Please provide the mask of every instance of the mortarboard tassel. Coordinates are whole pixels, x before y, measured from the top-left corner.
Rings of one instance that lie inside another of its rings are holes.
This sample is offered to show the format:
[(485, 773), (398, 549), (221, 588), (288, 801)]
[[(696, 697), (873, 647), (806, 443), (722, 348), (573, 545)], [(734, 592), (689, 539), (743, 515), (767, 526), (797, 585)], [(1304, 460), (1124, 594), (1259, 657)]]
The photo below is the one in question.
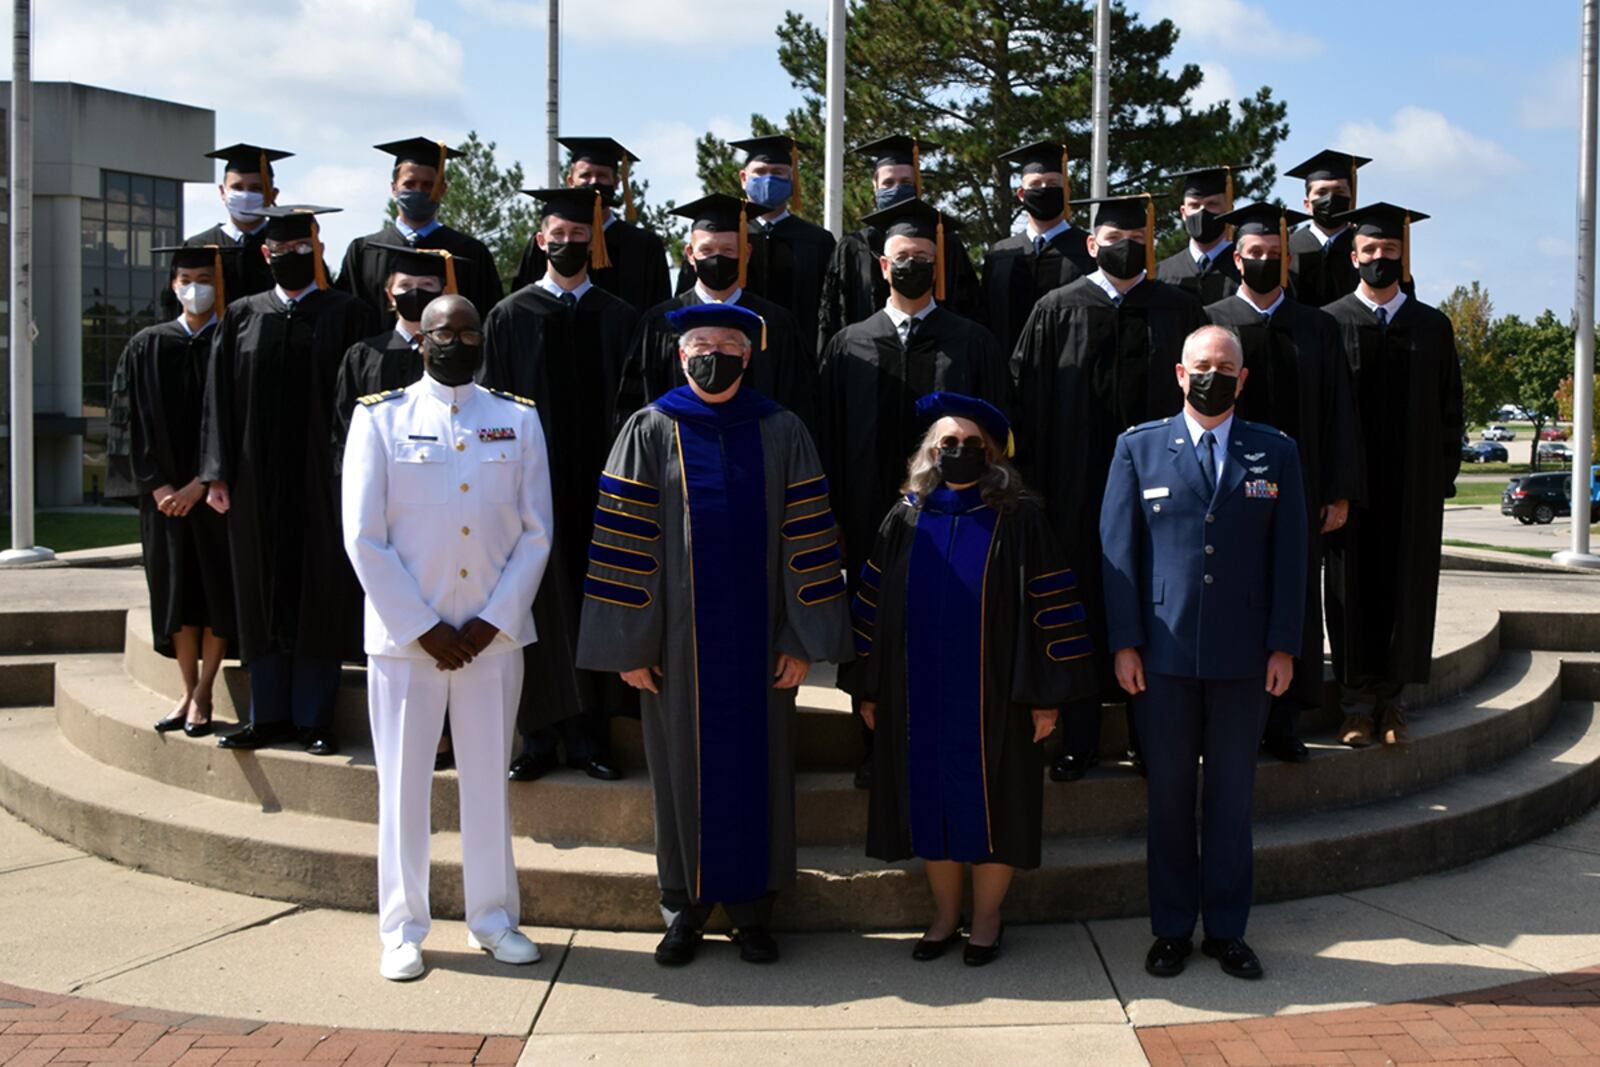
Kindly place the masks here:
[(1410, 245), (1409, 232), (1411, 220), (1411, 216), (1408, 211), (1404, 216), (1403, 222), (1402, 245), (1402, 276), (1404, 281), (1408, 282), (1412, 281), (1410, 262)]
[[(1234, 192), (1231, 166), (1224, 166), (1225, 178), (1225, 201), (1227, 206), (1226, 210), (1231, 213), (1234, 209)], [(1225, 227), (1225, 237), (1231, 243), (1233, 239), (1233, 226), (1230, 224)]]
[(446, 169), (448, 154), (448, 149), (443, 141), (438, 141), (438, 163), (436, 169), (436, 175), (430, 193), (430, 200), (436, 204), (442, 201), (443, 191), (446, 179)]
[(602, 197), (599, 192), (595, 190), (591, 220), (590, 265), (592, 269), (605, 269), (611, 266), (605, 240)]
[(757, 315), (761, 322), (760, 351), (765, 352), (768, 345), (767, 322), (765, 318)]
[(914, 137), (911, 154), (911, 164), (913, 168), (914, 189), (916, 197), (920, 199), (922, 195), (922, 189), (920, 169), (920, 140)]
[[(1063, 180), (1063, 194), (1064, 204), (1069, 204), (1071, 199), (1070, 180), (1068, 169), (1069, 159), (1067, 146), (1063, 143), (1061, 155), (1061, 169)], [(1063, 211), (1070, 213), (1070, 207), (1066, 206)]]
[(263, 182), (264, 203), (270, 204), (270, 200), (265, 198), (270, 194), (272, 186), (270, 164), (265, 150), (261, 150), (258, 154), (258, 164)]
[(320, 228), (313, 215), (311, 221), (311, 238), (313, 246), (314, 264), (314, 277), (317, 287), (324, 290), (330, 288), (325, 268), (323, 248), (320, 238)]
[(802, 209), (800, 182), (798, 172), (798, 146), (791, 137), (791, 147), (790, 158), (792, 191), (791, 196), (791, 209), (798, 214)]
[(621, 177), (624, 188), (625, 206), (624, 221), (633, 222), (636, 218), (636, 211), (633, 198), (630, 174), (630, 161), (625, 153), (621, 163)]
[(746, 211), (750, 202), (747, 198), (741, 201), (737, 216), (737, 252), (738, 262), (737, 285), (742, 290), (747, 284), (747, 273), (749, 254), (749, 246), (748, 219)]
[(1286, 287), (1288, 281), (1290, 261), (1290, 249), (1286, 217), (1280, 210), (1279, 230), (1280, 242), (1280, 264), (1279, 275), (1280, 287)]
[(458, 294), (459, 292), (453, 254), (446, 249), (433, 250), (443, 259), (445, 268), (445, 294)]
[(1153, 200), (1149, 193), (1142, 193), (1146, 200), (1146, 220), (1145, 225), (1146, 247), (1146, 274), (1152, 278), (1155, 273), (1155, 222)]
[(1357, 176), (1358, 164), (1352, 160), (1350, 167), (1349, 185), (1350, 187), (1351, 209), (1355, 208), (1358, 204), (1356, 196), (1357, 192)]
[(213, 308), (226, 311), (226, 297), (221, 249), (218, 247), (213, 249), (214, 297)]
[(945, 234), (944, 218), (941, 211), (938, 219), (936, 229), (936, 246), (934, 270), (935, 274), (934, 284), (935, 292), (935, 300), (943, 302), (946, 298), (945, 275)]

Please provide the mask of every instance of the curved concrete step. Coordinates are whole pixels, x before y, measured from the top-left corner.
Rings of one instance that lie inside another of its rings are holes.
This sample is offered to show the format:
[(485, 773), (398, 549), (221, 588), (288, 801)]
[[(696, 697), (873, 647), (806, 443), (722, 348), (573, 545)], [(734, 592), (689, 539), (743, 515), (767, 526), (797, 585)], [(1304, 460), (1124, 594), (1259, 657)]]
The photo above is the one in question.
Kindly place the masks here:
[[(370, 910), (374, 909), (374, 829), (368, 824), (290, 812), (273, 812), (184, 790), (98, 763), (62, 738), (48, 709), (0, 711), (0, 803), (26, 821), (84, 850), (159, 874), (236, 891), (311, 904)], [(1553, 829), (1589, 808), (1600, 794), (1600, 728), (1594, 703), (1564, 703), (1549, 730), (1524, 751), (1484, 772), (1462, 776), (1407, 797), (1334, 812), (1260, 821), (1257, 830), (1257, 898), (1265, 900), (1342, 891), (1389, 882), (1474, 860)], [(658, 928), (653, 860), (648, 849), (613, 846), (564, 847), (518, 837), (515, 850), (528, 922), (633, 930)], [(792, 928), (898, 928), (915, 926), (927, 916), (926, 886), (915, 864), (881, 865), (862, 856), (856, 846), (802, 847), (800, 882), (780, 899), (779, 921)], [(1142, 841), (1134, 836), (1049, 840), (1041, 869), (1021, 874), (1006, 907), (1013, 921), (1045, 921), (1141, 914), (1145, 908)], [(434, 837), (433, 901), (437, 915), (461, 915), (459, 838), (445, 832)]]

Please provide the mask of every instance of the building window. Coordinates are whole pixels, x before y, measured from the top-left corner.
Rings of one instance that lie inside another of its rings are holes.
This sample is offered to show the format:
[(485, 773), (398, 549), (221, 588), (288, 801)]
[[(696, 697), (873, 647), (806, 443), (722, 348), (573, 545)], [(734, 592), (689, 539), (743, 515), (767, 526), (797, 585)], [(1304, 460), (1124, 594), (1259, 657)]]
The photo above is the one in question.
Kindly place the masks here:
[(133, 334), (166, 318), (162, 296), (169, 275), (152, 249), (180, 244), (182, 229), (181, 189), (178, 181), (106, 170), (102, 172), (102, 198), (81, 200), (83, 413), (87, 420), (83, 451), (84, 475), (83, 486), (86, 499), (97, 500), (105, 487), (105, 428), (110, 386), (122, 350)]

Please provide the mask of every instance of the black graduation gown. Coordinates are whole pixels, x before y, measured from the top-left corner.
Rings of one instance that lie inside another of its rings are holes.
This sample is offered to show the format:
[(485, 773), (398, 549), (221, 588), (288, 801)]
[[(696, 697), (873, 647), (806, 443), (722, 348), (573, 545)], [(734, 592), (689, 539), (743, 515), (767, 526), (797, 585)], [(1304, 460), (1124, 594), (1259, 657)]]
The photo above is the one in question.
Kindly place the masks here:
[(769, 228), (757, 222), (750, 225), (750, 262), (747, 274), (747, 289), (787, 309), (793, 316), (800, 331), (800, 349), (805, 352), (820, 353), (821, 309), (823, 279), (835, 246), (835, 239), (827, 229), (790, 214)]
[(1323, 307), (1353, 292), (1359, 283), (1358, 272), (1351, 262), (1351, 255), (1354, 229), (1348, 226), (1336, 236), (1325, 251), (1316, 233), (1307, 225), (1291, 234), (1289, 244), (1292, 255), (1290, 269), (1291, 285), (1296, 296), (1301, 302), (1314, 307)]
[(552, 491), (554, 524), (550, 562), (532, 608), (540, 640), (524, 648), (526, 670), (517, 726), (525, 734), (579, 714), (633, 709), (630, 693), (614, 675), (575, 671), (574, 657), (600, 477), (616, 431), (615, 401), (628, 344), (639, 318), (633, 306), (596, 285), (585, 292), (572, 313), (541, 286), (529, 285), (506, 297), (485, 320), (485, 357), (481, 383), (535, 401), (546, 441)]
[[(817, 385), (817, 365), (813, 353), (800, 349), (800, 331), (789, 311), (745, 289), (733, 302), (761, 316), (766, 322), (767, 350), (754, 350), (743, 382), (801, 418), (808, 428), (813, 428)], [(692, 289), (649, 310), (640, 319), (632, 339), (617, 404), (617, 417), (620, 423), (648, 403), (685, 383), (678, 354), (678, 338), (665, 317), (670, 311), (703, 303), (697, 291)]]
[(1157, 281), (1180, 287), (1207, 305), (1233, 295), (1239, 289), (1240, 273), (1233, 259), (1233, 247), (1229, 245), (1213, 258), (1205, 271), (1201, 271), (1187, 246), (1157, 263)]
[(333, 446), (334, 398), (340, 360), (352, 343), (377, 331), (376, 314), (364, 303), (342, 292), (316, 289), (287, 306), (273, 290), (230, 303), (217, 328), (207, 376), (202, 431), (200, 478), (227, 483), (232, 498), (227, 515), (241, 657), (247, 663), (270, 653), (285, 652), (323, 659), (361, 658), (362, 594), (343, 546)]
[(984, 504), (976, 488), (955, 492), (942, 487), (930, 494), (924, 510), (903, 499), (884, 518), (851, 608), (858, 660), (842, 669), (842, 687), (877, 706), (866, 854), (890, 862), (909, 858), (1003, 863), (1027, 869), (1040, 865), (1044, 753), (1033, 740), (1032, 710), (1056, 708), (1098, 693), (1084, 609), (1076, 596), (1073, 572), (1059, 552), (1039, 503), (1024, 498), (1005, 514)]
[(991, 246), (985, 257), (982, 273), (983, 305), (986, 324), (1009, 353), (1014, 350), (1025, 323), (1035, 304), (1046, 294), (1098, 269), (1086, 246), (1087, 231), (1070, 226), (1064, 231), (1050, 239), (1041, 255), (1036, 255), (1031, 237), (1026, 232), (1009, 237)]
[(1016, 435), (1019, 461), (1031, 487), (1045, 497), (1046, 511), (1069, 559), (1080, 562), (1080, 595), (1089, 612), (1092, 636), (1105, 687), (1114, 687), (1106, 641), (1101, 578), (1099, 520), (1106, 479), (1118, 435), (1130, 426), (1178, 412), (1184, 402), (1173, 372), (1188, 334), (1209, 322), (1200, 303), (1180, 289), (1148, 278), (1129, 290), (1118, 307), (1089, 276), (1049, 293), (1035, 307), (1012, 358), (1019, 399)]
[(1429, 675), (1436, 608), (1444, 499), (1454, 496), (1463, 426), (1461, 373), (1451, 323), (1439, 310), (1408, 297), (1385, 330), (1379, 327), (1372, 311), (1353, 292), (1324, 309), (1337, 321), (1354, 372), (1361, 441), (1367, 459), (1362, 504), (1352, 507), (1346, 529), (1328, 536), (1328, 626), (1336, 676), (1345, 684), (1425, 682)]
[[(819, 343), (822, 347), (843, 328), (865, 319), (884, 306), (889, 297), (889, 285), (883, 277), (879, 262), (885, 241), (884, 233), (876, 227), (865, 227), (846, 235), (837, 243), (829, 260), (822, 286)], [(946, 299), (940, 304), (965, 317), (981, 321), (982, 297), (978, 277), (964, 243), (954, 233), (947, 233), (945, 256)]]
[(338, 370), (335, 394), (334, 453), (337, 470), (342, 470), (342, 456), (354, 410), (360, 397), (406, 387), (422, 378), (424, 367), (421, 353), (391, 327), (381, 334), (358, 341), (345, 352)]
[[(601, 269), (590, 268), (589, 277), (593, 284), (628, 303), (637, 311), (654, 307), (671, 296), (665, 247), (655, 232), (613, 216), (613, 221), (604, 228), (604, 237), (611, 266)], [(546, 276), (548, 258), (531, 237), (525, 248), (515, 281), (515, 287), (518, 291)]]
[(155, 648), (164, 655), (173, 656), (172, 634), (186, 625), (207, 628), (225, 638), (234, 631), (234, 609), (225, 518), (201, 501), (184, 517), (164, 515), (155, 505), (152, 493), (164, 484), (180, 490), (199, 474), (202, 405), (206, 368), (215, 331), (214, 323), (192, 338), (183, 324), (175, 320), (143, 329), (127, 342), (114, 373), (107, 443), (109, 462), (107, 495), (137, 499)]
[(883, 515), (898, 498), (907, 474), (907, 464), (928, 426), (914, 414), (917, 399), (939, 389), (980, 397), (1008, 412), (1012, 405), (1011, 379), (1000, 343), (985, 328), (938, 306), (918, 326), (907, 351), (893, 322), (884, 310), (836, 334), (824, 351), (818, 399), (817, 442), (844, 539), (847, 573), (852, 583), (867, 558)]
[[(360, 298), (376, 311), (383, 326), (392, 327), (396, 321), (384, 291), (395, 253), (368, 245), (374, 243), (405, 245), (411, 244), (392, 222), (376, 233), (354, 239), (347, 248), (335, 287)], [(454, 264), (458, 291), (470, 301), (482, 316), (486, 316), (504, 295), (492, 252), (476, 238), (442, 224), (417, 240), (414, 247), (429, 249), (443, 249), (466, 261)]]
[[(225, 299), (229, 302), (270, 290), (276, 285), (270, 269), (260, 251), (264, 241), (264, 228), (253, 234), (246, 234), (236, 243), (220, 223), (184, 240), (185, 247), (206, 246), (229, 247), (239, 245), (241, 252), (223, 257)], [(174, 297), (171, 306), (177, 306)]]
[(1285, 297), (1267, 322), (1249, 301), (1232, 295), (1206, 307), (1211, 322), (1232, 327), (1240, 337), (1249, 376), (1236, 408), (1240, 417), (1279, 429), (1296, 440), (1306, 489), (1307, 521), (1307, 591), (1300, 655), (1289, 695), (1304, 708), (1322, 705), (1323, 661), (1321, 589), (1321, 508), (1338, 500), (1359, 501), (1363, 482), (1362, 452), (1351, 371), (1337, 323), (1323, 311)]

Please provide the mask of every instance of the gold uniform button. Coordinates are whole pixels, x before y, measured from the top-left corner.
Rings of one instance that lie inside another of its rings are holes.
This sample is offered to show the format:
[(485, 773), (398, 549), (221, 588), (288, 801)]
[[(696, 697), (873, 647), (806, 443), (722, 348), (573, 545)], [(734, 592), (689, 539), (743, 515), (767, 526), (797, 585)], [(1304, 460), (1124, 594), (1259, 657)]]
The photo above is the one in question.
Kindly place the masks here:
[(465, 445), (464, 441), (457, 441), (455, 446), (457, 451), (464, 451)]
[(470, 535), (470, 528), (464, 525), (461, 529), (461, 533), (465, 536)]
[(468, 575), (468, 569), (462, 568), (459, 573), (461, 578), (466, 578)]
[(464, 492), (468, 492), (470, 487), (468, 483), (462, 483), (460, 486), (460, 491)]
[(451, 404), (451, 410), (452, 414), (459, 413), (459, 406), (455, 404)]
[(1204, 551), (1206, 555), (1213, 555), (1215, 551), (1215, 546), (1208, 544), (1204, 546)]
[(1209, 585), (1213, 584), (1214, 580), (1213, 576), (1209, 574), (1205, 574), (1203, 578), (1204, 585)]

